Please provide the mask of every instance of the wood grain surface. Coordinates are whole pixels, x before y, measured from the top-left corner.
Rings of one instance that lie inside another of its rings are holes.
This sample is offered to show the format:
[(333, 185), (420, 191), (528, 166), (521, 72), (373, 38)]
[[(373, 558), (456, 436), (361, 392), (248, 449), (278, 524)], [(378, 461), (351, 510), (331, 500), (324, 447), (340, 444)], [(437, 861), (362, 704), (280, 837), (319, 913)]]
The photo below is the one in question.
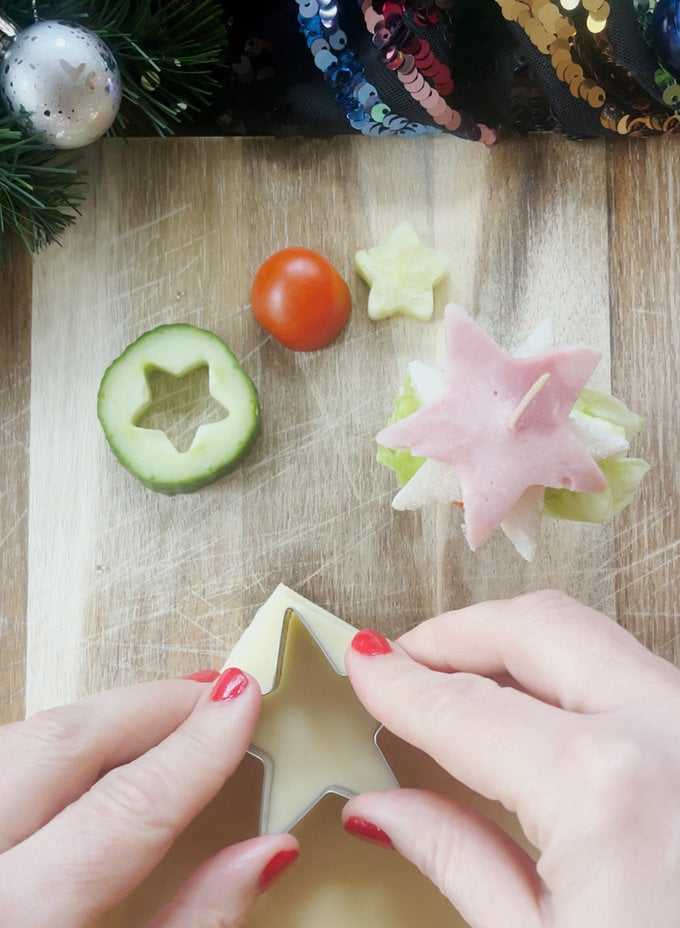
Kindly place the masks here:
[[(680, 145), (676, 140), (579, 143), (541, 137), (505, 142), (492, 150), (450, 139), (287, 141), (206, 139), (103, 141), (86, 152), (89, 194), (82, 217), (62, 242), (31, 262), (16, 246), (5, 246), (0, 306), (0, 713), (2, 722), (110, 686), (219, 666), (260, 604), (281, 581), (352, 623), (395, 635), (430, 615), (469, 602), (553, 585), (612, 615), (658, 653), (680, 664), (678, 469), (678, 229)], [(463, 542), (458, 517), (445, 506), (417, 514), (392, 511), (393, 475), (375, 464), (373, 435), (383, 425), (408, 360), (442, 358), (442, 308), (449, 299), (459, 303), (508, 349), (546, 315), (555, 320), (558, 343), (587, 342), (603, 354), (594, 385), (615, 392), (647, 420), (633, 450), (653, 465), (635, 504), (608, 526), (547, 523), (538, 557), (526, 565), (501, 535), (473, 555)], [(96, 418), (96, 389), (106, 367), (134, 337), (160, 323), (177, 321), (206, 327), (226, 339), (259, 388), (264, 425), (255, 449), (238, 471), (198, 494), (169, 498), (147, 491), (113, 459)], [(350, 324), (334, 344), (318, 353), (295, 354), (274, 343), (255, 323), (248, 308), (252, 275), (265, 256), (288, 244), (304, 244), (325, 254), (349, 281), (355, 302)], [(366, 316), (367, 287), (351, 270), (354, 250), (380, 242), (405, 218), (412, 222), (425, 242), (451, 254), (451, 278), (437, 289), (435, 321), (426, 325), (399, 318), (373, 324)]]
[[(2, 566), (2, 718), (11, 718), (106, 686), (218, 665), (260, 604), (281, 580), (349, 621), (394, 634), (436, 612), (478, 599), (554, 585), (610, 613), (670, 660), (677, 659), (676, 383), (678, 255), (674, 244), (678, 149), (673, 143), (574, 144), (554, 137), (507, 142), (490, 151), (450, 139), (402, 141), (143, 140), (102, 142), (88, 151), (89, 197), (79, 224), (35, 261), (30, 305), (31, 264), (15, 248), (2, 297), (2, 525), (0, 555)], [(560, 342), (586, 341), (603, 353), (595, 382), (616, 392), (647, 419), (636, 448), (654, 468), (632, 509), (605, 527), (549, 523), (534, 564), (523, 563), (502, 536), (472, 555), (462, 541), (458, 519), (444, 507), (420, 514), (394, 513), (389, 504), (394, 487), (390, 473), (374, 464), (373, 435), (383, 422), (408, 359), (442, 356), (442, 306), (451, 298), (471, 312), (494, 337), (510, 348), (541, 318), (552, 316)], [(142, 488), (111, 456), (96, 418), (96, 391), (105, 366), (135, 337), (160, 322), (185, 321), (214, 330), (231, 345), (261, 391), (264, 427), (255, 450), (242, 469), (200, 494), (168, 499)], [(269, 253), (289, 243), (308, 245), (326, 254), (349, 280), (355, 301), (351, 323), (337, 342), (321, 352), (295, 355), (270, 340), (250, 317), (248, 302), (252, 273)], [(425, 241), (451, 254), (451, 278), (437, 289), (435, 322), (425, 325), (397, 318), (374, 325), (365, 314), (367, 288), (352, 271), (352, 252), (380, 241), (403, 219), (411, 220)]]

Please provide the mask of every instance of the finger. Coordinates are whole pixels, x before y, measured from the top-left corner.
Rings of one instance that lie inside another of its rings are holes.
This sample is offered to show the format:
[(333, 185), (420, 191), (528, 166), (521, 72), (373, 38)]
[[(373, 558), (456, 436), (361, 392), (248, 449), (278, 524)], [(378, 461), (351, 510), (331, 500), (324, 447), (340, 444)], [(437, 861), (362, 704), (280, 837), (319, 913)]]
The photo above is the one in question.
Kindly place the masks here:
[[(346, 667), (357, 696), (370, 713), (396, 735), (427, 753), (456, 778), (488, 798), (501, 801), (507, 808), (521, 814), (528, 802), (535, 814), (548, 801), (552, 804), (559, 785), (555, 770), (577, 717), (549, 706), (515, 689), (501, 687), (494, 681), (474, 674), (436, 672), (417, 663), (397, 645), (392, 646), (374, 632), (358, 632), (345, 656)], [(372, 641), (383, 642), (382, 654), (369, 648)]]
[(676, 689), (680, 676), (677, 669), (648, 651), (631, 635), (609, 618), (559, 592), (543, 591), (509, 600), (483, 603), (439, 616), (423, 623), (401, 637), (398, 643), (417, 661), (439, 671), (457, 670), (492, 676), (507, 672), (525, 689), (547, 702), (577, 712), (600, 712), (619, 706), (630, 695), (657, 689), (671, 682)]
[[(7, 924), (37, 928), (49, 925), (88, 926), (140, 883), (166, 853), (175, 838), (219, 790), (246, 753), (254, 729), (261, 699), (257, 683), (233, 667), (221, 674), (211, 691), (200, 696), (193, 712), (177, 730), (138, 759), (105, 775), (90, 791), (2, 858), (3, 879), (13, 887), (12, 899), (22, 900), (21, 910), (6, 916)], [(27, 898), (31, 908), (27, 918)]]
[(129, 762), (163, 740), (189, 716), (203, 690), (197, 683), (169, 680), (110, 690), (87, 698), (73, 705), (51, 709), (38, 713), (23, 722), (13, 723), (0, 728), (0, 823), (0, 853), (17, 844), (36, 831), (66, 806), (84, 793), (106, 771), (115, 766)]
[(147, 928), (221, 928), (235, 928), (244, 924), (247, 912), (259, 894), (267, 890), (297, 858), (299, 852), (296, 839), (289, 835), (272, 835), (258, 838), (227, 848), (198, 869), (181, 889), (173, 901), (152, 919)]
[(539, 928), (542, 887), (534, 862), (508, 835), (490, 821), (444, 797), (423, 791), (403, 789), (396, 791), (361, 795), (347, 802), (342, 814), (346, 829), (352, 834), (360, 834), (366, 822), (380, 829), (397, 851), (417, 866), (449, 899), (472, 928)]

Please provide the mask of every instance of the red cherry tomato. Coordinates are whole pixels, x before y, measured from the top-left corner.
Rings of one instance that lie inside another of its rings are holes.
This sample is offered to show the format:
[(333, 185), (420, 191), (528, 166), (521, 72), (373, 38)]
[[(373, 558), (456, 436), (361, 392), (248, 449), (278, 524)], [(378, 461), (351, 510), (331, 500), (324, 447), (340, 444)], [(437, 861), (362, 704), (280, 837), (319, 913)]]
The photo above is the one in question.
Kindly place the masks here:
[(348, 321), (351, 308), (351, 298), (348, 286), (335, 268), (324, 257), (313, 251), (302, 247), (289, 247), (273, 254), (261, 265), (254, 278), (251, 295), (252, 311), (257, 321), (276, 339), (286, 347), (299, 351), (312, 351), (323, 347), (335, 338)]

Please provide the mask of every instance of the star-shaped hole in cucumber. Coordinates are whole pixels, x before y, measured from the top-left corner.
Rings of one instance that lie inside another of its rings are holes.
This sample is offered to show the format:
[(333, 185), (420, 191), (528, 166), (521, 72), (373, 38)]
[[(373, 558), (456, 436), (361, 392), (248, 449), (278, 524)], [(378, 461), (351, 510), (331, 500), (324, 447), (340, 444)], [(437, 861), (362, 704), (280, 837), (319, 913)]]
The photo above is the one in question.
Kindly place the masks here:
[(176, 450), (182, 453), (189, 450), (201, 425), (223, 421), (229, 415), (228, 410), (209, 393), (209, 367), (205, 364), (201, 364), (184, 375), (176, 376), (160, 368), (152, 367), (146, 370), (145, 374), (152, 400), (134, 423), (139, 428), (163, 431)]
[(97, 414), (110, 447), (120, 462), (148, 488), (169, 495), (192, 492), (212, 483), (235, 468), (254, 445), (259, 429), (260, 409), (255, 386), (227, 344), (212, 332), (183, 323), (160, 325), (143, 334), (109, 365), (103, 376), (98, 393)]

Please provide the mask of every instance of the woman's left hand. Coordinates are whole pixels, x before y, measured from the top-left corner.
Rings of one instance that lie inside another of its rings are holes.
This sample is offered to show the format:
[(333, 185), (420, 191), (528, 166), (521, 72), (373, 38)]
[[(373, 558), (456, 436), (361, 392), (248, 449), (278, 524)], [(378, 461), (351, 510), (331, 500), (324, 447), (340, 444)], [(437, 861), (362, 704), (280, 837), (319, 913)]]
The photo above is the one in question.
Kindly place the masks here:
[[(211, 688), (194, 680), (169, 680), (103, 692), (75, 704), (38, 713), (26, 721), (0, 726), (0, 924), (20, 928), (85, 928), (127, 896), (161, 860), (179, 834), (220, 789), (242, 760), (253, 732), (260, 704), (258, 683), (234, 667), (221, 674)], [(297, 841), (289, 835), (269, 835), (226, 848), (196, 871), (171, 903), (154, 917), (149, 928), (224, 928), (241, 925), (251, 902), (297, 854)]]

